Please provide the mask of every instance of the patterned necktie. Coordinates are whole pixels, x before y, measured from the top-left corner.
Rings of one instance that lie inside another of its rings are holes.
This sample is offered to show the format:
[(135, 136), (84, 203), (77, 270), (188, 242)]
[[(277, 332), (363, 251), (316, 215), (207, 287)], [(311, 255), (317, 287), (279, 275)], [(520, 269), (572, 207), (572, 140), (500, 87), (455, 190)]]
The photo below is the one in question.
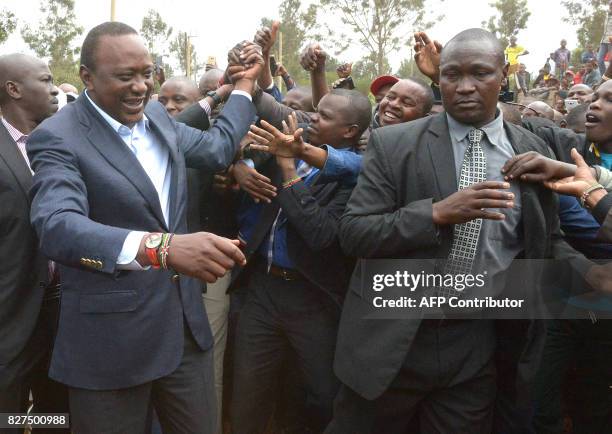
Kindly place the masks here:
[[(468, 274), (471, 272), (475, 257), (482, 223), (482, 219), (475, 219), (462, 224), (458, 224), (454, 225), (454, 237), (449, 256), (444, 269), (444, 274)], [(469, 145), (465, 152), (460, 174), (458, 189), (462, 190), (474, 184), (486, 181), (486, 157), (480, 143), (483, 136), (483, 131), (478, 129), (471, 129), (468, 135)], [(460, 293), (449, 287), (440, 288), (441, 295), (457, 295)]]

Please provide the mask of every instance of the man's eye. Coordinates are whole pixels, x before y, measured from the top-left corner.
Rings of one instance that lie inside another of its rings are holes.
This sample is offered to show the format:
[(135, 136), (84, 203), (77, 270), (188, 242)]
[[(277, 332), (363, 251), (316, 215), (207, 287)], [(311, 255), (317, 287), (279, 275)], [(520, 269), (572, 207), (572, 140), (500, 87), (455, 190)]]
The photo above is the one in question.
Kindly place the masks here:
[(131, 80), (131, 76), (129, 75), (122, 75), (118, 76), (119, 80), (123, 81), (127, 81)]

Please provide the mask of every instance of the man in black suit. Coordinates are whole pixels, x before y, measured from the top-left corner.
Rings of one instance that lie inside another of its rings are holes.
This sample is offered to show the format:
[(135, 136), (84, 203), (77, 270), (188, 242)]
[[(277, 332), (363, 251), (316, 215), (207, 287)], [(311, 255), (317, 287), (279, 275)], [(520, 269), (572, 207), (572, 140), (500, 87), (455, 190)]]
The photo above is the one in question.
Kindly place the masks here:
[[(339, 218), (353, 188), (336, 181), (320, 183), (320, 172), (301, 161), (277, 155), (260, 169), (278, 188), (278, 194), (269, 204), (253, 203), (246, 218), (241, 220), (241, 232), (246, 240), (246, 255), (249, 259), (247, 294), (238, 322), (235, 348), (234, 387), (232, 406), (232, 431), (236, 434), (263, 432), (274, 407), (278, 377), (288, 359), (297, 361), (307, 396), (304, 400), (309, 416), (307, 421), (312, 432), (321, 432), (331, 418), (332, 403), (337, 391), (338, 383), (333, 373), (332, 365), (339, 312), (351, 268), (350, 264), (341, 252), (337, 236)], [(310, 142), (315, 145), (328, 144), (352, 153), (359, 138), (371, 121), (371, 106), (366, 97), (355, 91), (336, 89), (322, 99), (308, 129)], [(267, 124), (268, 131), (254, 129), (263, 140), (282, 140), (283, 135)], [(296, 147), (305, 145), (300, 139), (295, 141)]]
[(136, 31), (123, 23), (109, 22), (92, 28), (82, 46), (80, 74), (87, 90), (73, 103), (35, 129), (27, 145), (35, 173), (32, 190), (33, 197), (31, 219), (41, 241), (41, 250), (60, 264), (63, 280), (59, 325), (50, 367), (50, 377), (68, 385), (73, 430), (79, 433), (144, 432), (149, 406), (153, 404), (165, 433), (213, 433), (216, 418), (212, 362), (212, 337), (202, 302), (200, 279), (212, 283), (234, 266), (246, 263), (237, 241), (202, 232), (188, 233), (186, 218), (186, 165), (209, 171), (221, 170), (230, 164), (255, 112), (250, 95), (263, 61), (258, 46), (241, 44), (245, 65), (231, 64), (235, 89), (213, 127), (206, 133), (175, 122), (158, 102), (149, 101), (153, 88), (153, 61)]
[(47, 65), (39, 59), (19, 54), (0, 56), (0, 107), (3, 116), (0, 125), (0, 201), (3, 205), (0, 211), (0, 237), (3, 245), (0, 256), (0, 413), (23, 413), (27, 411), (30, 390), (34, 399), (34, 412), (67, 412), (67, 391), (64, 386), (49, 379), (47, 373), (59, 305), (59, 287), (57, 281), (53, 282), (53, 266), (38, 252), (36, 235), (30, 223), (30, 202), (28, 194), (33, 179), (25, 149), (28, 134), (42, 121), (57, 111), (57, 88), (53, 85), (52, 76)]
[[(566, 246), (559, 239), (556, 197), (543, 187), (504, 182), (501, 168), (509, 156), (529, 149), (547, 154), (547, 148), (541, 140), (526, 131), (504, 122), (496, 107), (501, 84), (507, 72), (502, 47), (492, 33), (472, 28), (455, 36), (442, 51), (440, 86), (446, 113), (399, 125), (375, 130), (370, 139), (357, 185), (341, 220), (340, 239), (345, 252), (364, 258), (447, 259), (447, 266), (477, 270), (485, 266), (497, 289), (512, 284), (513, 274), (509, 269), (514, 258), (543, 258), (564, 254)], [(362, 262), (354, 271), (342, 312), (335, 359), (335, 371), (343, 384), (335, 404), (334, 418), (326, 432), (351, 434), (420, 432), (459, 433), (491, 433), (496, 390), (494, 351), (499, 334), (491, 320), (385, 319), (364, 319), (377, 311), (361, 288)], [(516, 361), (510, 357), (502, 360), (509, 393), (515, 392)], [(415, 428), (410, 425), (413, 418), (420, 427)], [(465, 247), (470, 254), (462, 254), (460, 248)]]

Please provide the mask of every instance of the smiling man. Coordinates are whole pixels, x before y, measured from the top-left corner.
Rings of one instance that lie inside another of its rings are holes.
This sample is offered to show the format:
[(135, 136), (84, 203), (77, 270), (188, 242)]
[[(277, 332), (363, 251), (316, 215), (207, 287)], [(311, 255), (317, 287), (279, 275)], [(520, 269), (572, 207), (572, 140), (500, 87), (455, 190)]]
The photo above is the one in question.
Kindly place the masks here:
[[(532, 134), (504, 121), (497, 107), (498, 96), (507, 71), (503, 48), (493, 34), (481, 29), (469, 29), (455, 36), (442, 50), (440, 69), (440, 85), (445, 113), (398, 125), (373, 130), (357, 183), (341, 221), (340, 241), (345, 252), (361, 258), (447, 259), (445, 269), (465, 274), (486, 271), (496, 296), (516, 284), (511, 265), (515, 257), (546, 258), (558, 242), (558, 222), (554, 194), (539, 186), (505, 183), (501, 170), (507, 158), (527, 149), (547, 153), (546, 145)], [(520, 432), (507, 424), (524, 422), (504, 411), (515, 404), (506, 389), (514, 390), (517, 353), (490, 320), (442, 320), (394, 319), (368, 320), (379, 314), (361, 286), (362, 261), (355, 268), (343, 308), (336, 351), (335, 371), (343, 384), (335, 403), (333, 420), (326, 432), (332, 434), (401, 433), (410, 432), (467, 433)], [(494, 351), (498, 344), (510, 354), (498, 368), (505, 385), (498, 395)], [(494, 412), (496, 395), (510, 401), (499, 413)], [(525, 342), (521, 334), (527, 324), (513, 325), (519, 346)], [(493, 417), (498, 421), (493, 430)]]
[(210, 329), (201, 301), (201, 285), (195, 279), (213, 283), (235, 265), (244, 265), (245, 259), (237, 246), (239, 242), (203, 232), (187, 234), (185, 165), (214, 173), (229, 166), (255, 113), (250, 97), (263, 60), (256, 45), (242, 44), (245, 65), (231, 65), (235, 89), (214, 126), (206, 133), (175, 122), (160, 103), (149, 101), (153, 88), (154, 64), (137, 31), (122, 23), (110, 22), (94, 27), (86, 37), (81, 50), (80, 76), (87, 89), (76, 101), (40, 125), (30, 137), (27, 146), (34, 173), (31, 220), (39, 236), (42, 251), (58, 263), (62, 277), (61, 313), (49, 374), (54, 379), (69, 386), (70, 413), (73, 431), (82, 434), (144, 432), (150, 404), (155, 408), (165, 433), (213, 433), (216, 418)]

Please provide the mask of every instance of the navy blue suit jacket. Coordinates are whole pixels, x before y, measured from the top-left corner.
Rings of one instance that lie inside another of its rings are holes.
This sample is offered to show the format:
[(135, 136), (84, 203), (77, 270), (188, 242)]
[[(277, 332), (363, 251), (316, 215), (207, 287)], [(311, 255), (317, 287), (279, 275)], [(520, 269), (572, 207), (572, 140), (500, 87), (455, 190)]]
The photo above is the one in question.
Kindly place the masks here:
[(31, 193), (33, 197), (31, 219), (39, 237), (41, 250), (59, 264), (63, 287), (59, 325), (49, 373), (52, 378), (70, 386), (96, 390), (119, 389), (144, 383), (173, 372), (179, 364), (183, 349), (184, 320), (202, 351), (211, 348), (212, 339), (201, 296), (201, 285), (194, 279), (183, 276), (176, 282), (171, 280), (172, 272), (162, 270), (128, 271), (117, 269), (116, 261), (130, 230), (186, 233), (186, 166), (214, 172), (222, 170), (230, 164), (255, 114), (254, 106), (245, 96), (231, 96), (213, 128), (205, 133), (175, 122), (158, 102), (148, 102), (145, 112), (153, 132), (170, 151), (171, 175), (169, 226), (165, 223), (156, 190), (135, 156), (84, 95), (41, 124), (29, 137), (27, 149), (35, 174)]

